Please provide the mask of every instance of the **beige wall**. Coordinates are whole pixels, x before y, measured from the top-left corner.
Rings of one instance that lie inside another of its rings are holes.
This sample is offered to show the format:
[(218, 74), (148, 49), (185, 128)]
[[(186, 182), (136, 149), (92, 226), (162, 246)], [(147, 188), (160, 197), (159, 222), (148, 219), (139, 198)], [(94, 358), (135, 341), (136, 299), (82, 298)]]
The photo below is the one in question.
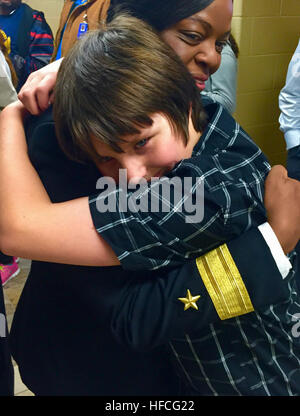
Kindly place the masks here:
[(300, 38), (300, 0), (235, 0), (235, 6), (233, 24), (233, 31), (237, 38), (240, 48), (238, 90), (236, 118), (270, 158), (272, 164), (285, 162), (286, 151), (283, 136), (279, 129), (278, 119), (279, 115), (278, 102), (278, 96), (281, 89), (284, 85), (288, 64)]
[(23, 3), (26, 3), (34, 9), (42, 11), (45, 15), (45, 17), (52, 30), (53, 34), (55, 35), (58, 26), (60, 14), (64, 1), (64, 0), (29, 0), (23, 0)]

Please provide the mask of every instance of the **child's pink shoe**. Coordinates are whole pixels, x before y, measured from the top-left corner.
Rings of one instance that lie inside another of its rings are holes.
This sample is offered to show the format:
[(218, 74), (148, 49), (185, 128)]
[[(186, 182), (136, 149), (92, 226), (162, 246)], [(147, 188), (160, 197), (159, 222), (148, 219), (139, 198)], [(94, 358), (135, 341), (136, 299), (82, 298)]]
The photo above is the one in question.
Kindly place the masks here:
[(11, 278), (17, 276), (20, 271), (20, 269), (15, 260), (12, 264), (5, 265), (1, 264), (0, 267), (0, 272), (2, 284), (3, 287)]

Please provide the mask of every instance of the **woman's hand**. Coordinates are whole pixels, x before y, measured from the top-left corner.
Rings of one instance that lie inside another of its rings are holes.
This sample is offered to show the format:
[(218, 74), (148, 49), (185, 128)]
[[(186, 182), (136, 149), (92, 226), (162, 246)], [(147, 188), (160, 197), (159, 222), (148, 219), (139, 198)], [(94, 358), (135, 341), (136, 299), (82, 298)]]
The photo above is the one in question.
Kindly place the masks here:
[(20, 91), (18, 95), (19, 100), (21, 101), (29, 112), (34, 115), (37, 115), (44, 111), (53, 103), (54, 99), (54, 89), (56, 81), (58, 71), (63, 58), (60, 59), (30, 74), (26, 82)]
[(277, 165), (272, 168), (265, 182), (265, 197), (264, 201), (267, 212), (268, 221), (276, 235), (285, 253), (288, 253), (293, 250), (300, 239), (300, 182), (296, 180), (289, 178), (287, 171), (283, 166)]

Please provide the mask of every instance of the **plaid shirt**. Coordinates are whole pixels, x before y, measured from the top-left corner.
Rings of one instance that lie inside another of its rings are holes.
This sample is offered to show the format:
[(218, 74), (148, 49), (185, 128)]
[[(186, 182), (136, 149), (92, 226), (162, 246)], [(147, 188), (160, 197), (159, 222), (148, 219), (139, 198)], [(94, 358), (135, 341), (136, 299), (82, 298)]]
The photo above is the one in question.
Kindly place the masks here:
[[(127, 198), (127, 202), (134, 194), (121, 187), (111, 193), (119, 206), (116, 211), (98, 212), (97, 204), (101, 198), (105, 198), (104, 192), (90, 198), (90, 208), (96, 229), (111, 246), (117, 255), (124, 269), (139, 270), (152, 270), (167, 266), (177, 266), (189, 258), (195, 258), (209, 250), (266, 221), (265, 209), (263, 205), (264, 181), (270, 168), (269, 164), (259, 148), (220, 104), (211, 104), (206, 107), (209, 118), (209, 123), (193, 152), (192, 158), (181, 161), (166, 177), (142, 188), (142, 196), (139, 200), (141, 208), (139, 212), (120, 212), (119, 207), (121, 199)], [(191, 214), (186, 211), (184, 195), (178, 202), (172, 189), (167, 202), (171, 205), (168, 212), (149, 212), (143, 204), (149, 207), (154, 198), (160, 202), (165, 202), (159, 183), (175, 176), (182, 178), (191, 177), (192, 197), (199, 186), (204, 183), (204, 216), (201, 222), (186, 224), (186, 218)]]
[[(109, 242), (118, 254), (123, 266), (133, 269), (154, 268), (181, 263), (184, 257), (195, 257), (204, 250), (207, 239), (210, 248), (265, 220), (265, 212), (262, 204), (263, 184), (265, 177), (269, 170), (269, 165), (261, 152), (241, 128), (221, 106), (214, 104), (208, 106), (209, 123), (191, 158), (178, 164), (172, 174), (205, 178), (205, 213), (203, 221), (199, 224), (184, 224), (182, 217), (175, 208), (168, 213), (156, 213), (153, 218), (143, 212), (135, 213), (98, 213), (96, 205), (97, 197), (90, 198), (90, 207), (94, 223), (99, 231)], [(171, 341), (169, 345), (173, 362), (181, 378), (185, 381), (187, 394), (196, 395), (239, 395), (272, 396), (300, 395), (300, 338), (295, 328), (296, 322), (300, 315), (300, 302), (293, 272), (286, 278), (290, 296), (286, 301), (267, 307), (262, 313), (255, 312), (209, 325), (207, 328)], [(196, 254), (195, 249), (199, 243), (202, 249)], [(164, 232), (160, 225), (169, 230)], [(192, 309), (185, 313), (194, 313)]]

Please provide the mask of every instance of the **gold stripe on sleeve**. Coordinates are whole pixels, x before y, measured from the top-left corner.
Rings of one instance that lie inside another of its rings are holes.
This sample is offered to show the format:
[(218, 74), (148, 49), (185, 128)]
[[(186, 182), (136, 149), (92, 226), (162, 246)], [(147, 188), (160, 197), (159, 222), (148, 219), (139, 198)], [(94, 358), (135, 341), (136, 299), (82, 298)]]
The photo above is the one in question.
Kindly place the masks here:
[(196, 259), (197, 268), (221, 320), (227, 319), (248, 313), (254, 311), (253, 305), (238, 269), (234, 261), (226, 244), (224, 244), (216, 249)]

